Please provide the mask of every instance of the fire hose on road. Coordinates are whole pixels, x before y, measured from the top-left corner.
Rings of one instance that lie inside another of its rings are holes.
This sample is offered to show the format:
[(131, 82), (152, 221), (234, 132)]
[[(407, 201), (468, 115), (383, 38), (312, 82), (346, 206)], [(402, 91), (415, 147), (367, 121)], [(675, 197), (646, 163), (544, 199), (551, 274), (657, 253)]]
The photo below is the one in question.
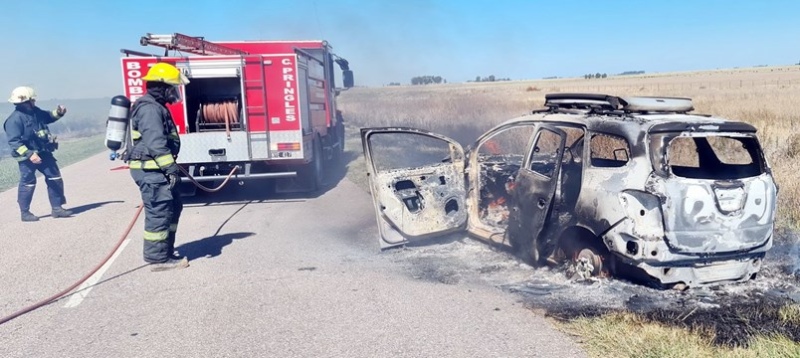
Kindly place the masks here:
[[(0, 325), (1, 325), (13, 319), (49, 304), (68, 294), (77, 287), (87, 280), (93, 275), (102, 267), (103, 267), (119, 248), (127, 237), (138, 219), (144, 206), (141, 202), (138, 208), (132, 219), (115, 246), (103, 260), (87, 274), (68, 288), (50, 297), (7, 316), (0, 318)], [(189, 178), (192, 183), (202, 190), (211, 193), (219, 191), (224, 187), (237, 171), (239, 167), (234, 167), (221, 184), (215, 188), (209, 188), (204, 186), (198, 182), (186, 171), (181, 167), (178, 168)], [(121, 170), (127, 167), (120, 167)]]

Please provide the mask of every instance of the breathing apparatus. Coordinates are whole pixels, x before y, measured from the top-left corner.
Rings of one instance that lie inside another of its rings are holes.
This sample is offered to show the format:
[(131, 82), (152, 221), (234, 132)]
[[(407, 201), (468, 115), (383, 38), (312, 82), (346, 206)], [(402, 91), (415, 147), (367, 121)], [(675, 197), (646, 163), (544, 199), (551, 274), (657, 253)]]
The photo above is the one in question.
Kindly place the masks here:
[(128, 137), (128, 129), (130, 121), (129, 117), (131, 102), (127, 97), (120, 95), (112, 98), (106, 126), (106, 133), (105, 144), (107, 148), (111, 150), (110, 157), (112, 161), (119, 157), (118, 151), (122, 149)]

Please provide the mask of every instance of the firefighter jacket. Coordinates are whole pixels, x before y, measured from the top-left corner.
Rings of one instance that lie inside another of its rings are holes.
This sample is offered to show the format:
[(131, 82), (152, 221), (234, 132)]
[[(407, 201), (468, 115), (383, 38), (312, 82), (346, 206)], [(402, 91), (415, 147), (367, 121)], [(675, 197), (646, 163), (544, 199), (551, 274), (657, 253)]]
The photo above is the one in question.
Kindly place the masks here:
[(50, 153), (59, 148), (55, 137), (51, 135), (48, 125), (63, 117), (54, 110), (49, 112), (41, 109), (35, 106), (29, 109), (21, 105), (17, 105), (15, 111), (11, 113), (4, 123), (4, 128), (11, 151), (11, 155), (19, 162), (29, 160), (34, 153)]
[(131, 110), (131, 137), (133, 146), (125, 159), (129, 161), (130, 169), (160, 170), (165, 174), (177, 174), (179, 170), (175, 160), (180, 152), (180, 140), (177, 130), (170, 113), (166, 107), (157, 101), (153, 96), (146, 94), (135, 102)]

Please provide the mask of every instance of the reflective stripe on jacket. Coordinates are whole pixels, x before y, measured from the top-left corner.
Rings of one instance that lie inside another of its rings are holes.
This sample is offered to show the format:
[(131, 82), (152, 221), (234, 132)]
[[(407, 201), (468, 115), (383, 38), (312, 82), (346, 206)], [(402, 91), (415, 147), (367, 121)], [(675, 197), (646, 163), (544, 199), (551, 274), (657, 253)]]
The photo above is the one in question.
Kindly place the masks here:
[(130, 155), (129, 165), (130, 169), (159, 169), (167, 173), (177, 173), (178, 169), (174, 159), (180, 152), (180, 140), (177, 130), (170, 113), (165, 106), (156, 101), (151, 95), (146, 94), (135, 102), (131, 111), (131, 137), (133, 144)]
[(18, 161), (23, 161), (27, 160), (35, 153), (53, 151), (48, 145), (51, 135), (48, 125), (55, 122), (62, 117), (58, 115), (55, 110), (50, 112), (46, 111), (34, 106), (32, 109), (28, 110), (18, 105), (15, 109), (9, 116), (4, 123), (4, 129), (8, 140), (8, 144), (11, 150), (11, 155)]

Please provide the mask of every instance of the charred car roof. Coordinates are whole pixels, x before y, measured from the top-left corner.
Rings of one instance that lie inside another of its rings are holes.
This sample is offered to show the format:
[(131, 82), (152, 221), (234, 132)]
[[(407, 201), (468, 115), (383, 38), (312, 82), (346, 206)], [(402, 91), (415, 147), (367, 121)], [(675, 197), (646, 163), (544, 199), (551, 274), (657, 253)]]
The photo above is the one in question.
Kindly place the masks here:
[(664, 97), (619, 97), (600, 94), (566, 93), (546, 94), (545, 108), (536, 110), (529, 114), (506, 121), (503, 125), (519, 122), (534, 121), (549, 121), (570, 123), (585, 126), (590, 130), (629, 133), (634, 129), (639, 132), (657, 133), (661, 132), (706, 131), (722, 131), (756, 133), (756, 128), (748, 123), (700, 114), (688, 114), (694, 110), (692, 100), (688, 98)]

